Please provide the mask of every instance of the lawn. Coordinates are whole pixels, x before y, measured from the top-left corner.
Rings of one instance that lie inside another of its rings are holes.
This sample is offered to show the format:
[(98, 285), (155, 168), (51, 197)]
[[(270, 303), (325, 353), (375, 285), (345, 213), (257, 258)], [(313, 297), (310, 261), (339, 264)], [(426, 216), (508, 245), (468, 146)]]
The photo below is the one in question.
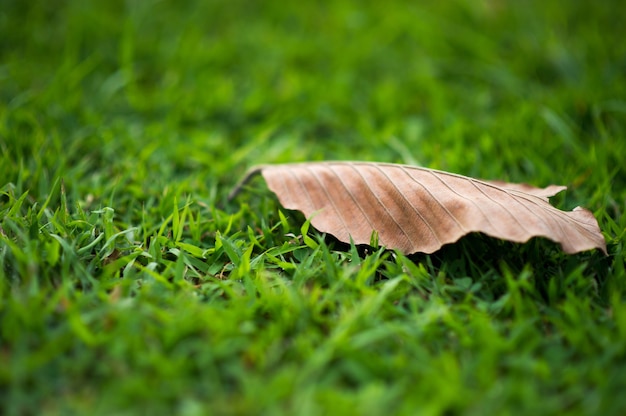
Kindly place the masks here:
[[(2, 0), (0, 7), (0, 413), (8, 415), (194, 415), (217, 414), (284, 415), (391, 415), (524, 414), (622, 415), (626, 407), (626, 15), (618, 1), (347, 1), (209, 1)], [(473, 234), (430, 255), (343, 244), (315, 230), (300, 213), (284, 209), (259, 177), (230, 202), (226, 197), (251, 165), (322, 160), (364, 160), (419, 165), (479, 178), (569, 187), (551, 201), (563, 211), (582, 205), (593, 212), (607, 241), (608, 257), (595, 250), (567, 256), (551, 241), (537, 238), (522, 245)]]

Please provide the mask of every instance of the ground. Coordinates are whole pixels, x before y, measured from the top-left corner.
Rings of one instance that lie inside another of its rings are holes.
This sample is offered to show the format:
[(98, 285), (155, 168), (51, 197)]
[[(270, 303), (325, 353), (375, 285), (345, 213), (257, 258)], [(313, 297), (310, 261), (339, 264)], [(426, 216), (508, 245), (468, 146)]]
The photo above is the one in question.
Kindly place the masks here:
[[(182, 414), (364, 414), (543, 414), (620, 415), (626, 406), (626, 279), (624, 245), (626, 241), (626, 41), (625, 10), (615, 1), (468, 1), (380, 2), (178, 1), (3, 1), (0, 10), (0, 401), (4, 414)], [(564, 184), (569, 189), (551, 200), (560, 210), (583, 206), (593, 212), (607, 241), (608, 257), (597, 250), (566, 256), (557, 245), (540, 238), (521, 245), (473, 234), (433, 254), (406, 255), (382, 248), (348, 246), (314, 230), (299, 213), (283, 209), (261, 179), (251, 182), (233, 202), (225, 198), (248, 168), (256, 164), (337, 159), (406, 163), (477, 177), (541, 185)]]

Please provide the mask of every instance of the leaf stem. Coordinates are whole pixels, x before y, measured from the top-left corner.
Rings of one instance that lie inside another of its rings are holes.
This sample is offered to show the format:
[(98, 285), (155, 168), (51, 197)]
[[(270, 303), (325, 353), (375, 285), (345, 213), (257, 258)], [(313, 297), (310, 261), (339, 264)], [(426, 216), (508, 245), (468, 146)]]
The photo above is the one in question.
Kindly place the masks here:
[(257, 165), (250, 168), (229, 194), (227, 197), (227, 201), (230, 202), (241, 192), (242, 188), (252, 180), (256, 175), (260, 174), (265, 167), (265, 165)]

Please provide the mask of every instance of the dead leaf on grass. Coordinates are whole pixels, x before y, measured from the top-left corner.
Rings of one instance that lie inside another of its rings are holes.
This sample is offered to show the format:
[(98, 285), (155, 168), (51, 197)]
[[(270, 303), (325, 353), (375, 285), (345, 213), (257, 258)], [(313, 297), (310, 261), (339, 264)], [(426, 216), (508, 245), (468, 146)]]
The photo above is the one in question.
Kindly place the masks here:
[(242, 182), (231, 194), (231, 199), (251, 177), (260, 173), (285, 208), (301, 211), (319, 231), (331, 234), (342, 242), (369, 245), (373, 230), (377, 232), (379, 244), (391, 249), (397, 249), (406, 254), (418, 252), (431, 253), (473, 232), (480, 232), (496, 238), (523, 243), (534, 237), (543, 237), (560, 244), (564, 252), (571, 254), (596, 248), (606, 253), (606, 244), (593, 213), (577, 206), (573, 211), (562, 211), (550, 205), (548, 198), (567, 188), (554, 185), (544, 188), (537, 188), (529, 185), (480, 180), (451, 173), (406, 165), (364, 162), (312, 162), (304, 163), (257, 166), (251, 169)]

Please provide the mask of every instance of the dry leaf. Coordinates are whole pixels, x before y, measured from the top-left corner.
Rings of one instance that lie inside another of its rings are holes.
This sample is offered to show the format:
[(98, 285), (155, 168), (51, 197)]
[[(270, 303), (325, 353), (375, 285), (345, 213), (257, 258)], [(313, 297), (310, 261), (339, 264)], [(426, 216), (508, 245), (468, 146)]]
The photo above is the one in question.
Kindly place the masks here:
[(431, 253), (469, 233), (478, 232), (497, 238), (522, 243), (534, 237), (544, 237), (560, 244), (564, 251), (569, 254), (597, 248), (606, 253), (606, 243), (592, 212), (579, 207), (570, 212), (558, 210), (549, 204), (547, 198), (567, 188), (553, 185), (546, 188), (537, 188), (529, 185), (479, 180), (455, 174), (407, 165), (361, 162), (316, 162), (307, 163), (259, 166), (251, 169), (241, 185), (236, 188), (230, 196), (235, 195), (249, 178), (260, 172), (284, 208), (301, 211), (319, 231), (331, 234), (341, 241), (349, 243), (351, 238), (355, 244), (369, 244), (372, 232), (377, 231), (380, 245), (407, 253)]

